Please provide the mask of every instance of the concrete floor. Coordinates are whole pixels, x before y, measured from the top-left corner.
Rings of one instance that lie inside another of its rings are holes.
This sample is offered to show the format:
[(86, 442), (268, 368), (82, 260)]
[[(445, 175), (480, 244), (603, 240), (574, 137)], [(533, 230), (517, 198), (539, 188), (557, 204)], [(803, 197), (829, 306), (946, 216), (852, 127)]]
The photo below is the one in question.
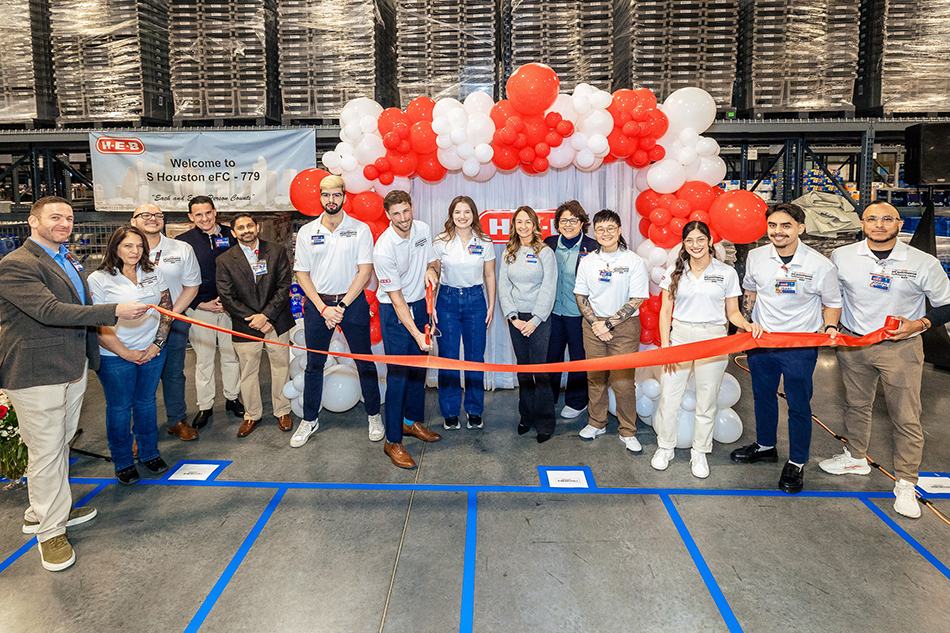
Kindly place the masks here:
[[(542, 445), (516, 433), (517, 391), (487, 393), (485, 430), (443, 432), (443, 441), (427, 445), (409, 437), (405, 444), (420, 466), (411, 472), (393, 467), (379, 444), (368, 442), (362, 405), (344, 414), (322, 414), (320, 430), (301, 449), (294, 449), (271, 417), (248, 438), (236, 438), (239, 421), (217, 404), (214, 417), (197, 442), (182, 442), (161, 432), (160, 449), (166, 462), (214, 460), (226, 463), (212, 481), (183, 483), (149, 478), (130, 488), (118, 486), (109, 463), (79, 455), (71, 469), (74, 499), (97, 507), (99, 517), (68, 532), (79, 559), (71, 569), (56, 574), (42, 570), (34, 541), (20, 532), (26, 490), (0, 492), (0, 632), (212, 631), (405, 632), (494, 631), (950, 631), (950, 527), (927, 508), (916, 522), (894, 514), (891, 480), (876, 470), (866, 477), (833, 477), (820, 472), (817, 461), (840, 451), (840, 443), (816, 424), (803, 494), (790, 496), (775, 490), (782, 464), (730, 464), (729, 451), (755, 439), (749, 375), (731, 364), (744, 392), (735, 408), (745, 423), (744, 436), (734, 445), (715, 444), (706, 481), (690, 476), (687, 451), (679, 451), (667, 472), (655, 472), (648, 464), (657, 443), (652, 428), (640, 427), (643, 455), (625, 452), (612, 423), (607, 434), (589, 443), (576, 436), (587, 420), (559, 421), (556, 437)], [(923, 385), (926, 446), (922, 471), (949, 472), (950, 430), (946, 425), (950, 375), (926, 366)], [(815, 378), (814, 415), (841, 433), (842, 388), (833, 352), (822, 352)], [(86, 397), (79, 448), (107, 454), (101, 386), (93, 376)], [(538, 466), (590, 468), (596, 488), (575, 491), (552, 490), (540, 479)], [(885, 468), (892, 466), (890, 428), (883, 399), (878, 397), (870, 455)], [(428, 391), (427, 422), (441, 432), (436, 393)], [(950, 516), (950, 495), (936, 495), (933, 505)], [(787, 434), (780, 429), (779, 454), (787, 454)]]

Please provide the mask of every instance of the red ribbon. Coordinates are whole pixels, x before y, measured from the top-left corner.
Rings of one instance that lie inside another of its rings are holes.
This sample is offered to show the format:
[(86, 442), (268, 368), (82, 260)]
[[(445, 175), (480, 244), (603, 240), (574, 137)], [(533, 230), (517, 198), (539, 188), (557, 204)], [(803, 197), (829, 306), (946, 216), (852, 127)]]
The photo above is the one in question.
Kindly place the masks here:
[(751, 333), (743, 333), (697, 342), (645, 351), (585, 360), (538, 364), (508, 364), (482, 363), (423, 355), (373, 355), (344, 353), (315, 350), (240, 333), (195, 320), (155, 305), (148, 306), (165, 315), (189, 323), (247, 339), (337, 357), (411, 367), (454, 370), (535, 373), (601, 371), (672, 364), (746, 351), (757, 348), (800, 348), (829, 346), (848, 347), (860, 347), (877, 343), (888, 338), (884, 327), (862, 337), (841, 335), (832, 340), (831, 335), (818, 333), (763, 333), (761, 337), (755, 339)]

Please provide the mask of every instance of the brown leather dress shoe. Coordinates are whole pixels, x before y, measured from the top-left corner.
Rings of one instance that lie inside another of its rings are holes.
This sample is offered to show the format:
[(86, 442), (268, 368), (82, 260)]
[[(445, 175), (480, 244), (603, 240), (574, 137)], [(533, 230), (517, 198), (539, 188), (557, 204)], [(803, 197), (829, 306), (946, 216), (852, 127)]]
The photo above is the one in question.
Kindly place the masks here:
[(390, 458), (393, 464), (400, 468), (413, 469), (416, 465), (413, 460), (401, 443), (389, 443), (384, 441), (384, 451)]
[(245, 419), (238, 431), (237, 436), (240, 437), (245, 437), (251, 434), (256, 427), (260, 422), (260, 420), (253, 420)]
[(419, 422), (415, 422), (410, 426), (403, 424), (403, 435), (411, 435), (423, 441), (430, 442), (441, 440), (441, 435), (433, 431), (431, 431), (423, 427)]
[(198, 435), (197, 431), (186, 423), (184, 419), (172, 427), (167, 427), (168, 434), (177, 436), (180, 440), (185, 441), (195, 440), (198, 439)]
[(292, 430), (293, 426), (293, 422), (291, 417), (288, 413), (278, 418), (278, 426), (281, 431), (287, 432)]

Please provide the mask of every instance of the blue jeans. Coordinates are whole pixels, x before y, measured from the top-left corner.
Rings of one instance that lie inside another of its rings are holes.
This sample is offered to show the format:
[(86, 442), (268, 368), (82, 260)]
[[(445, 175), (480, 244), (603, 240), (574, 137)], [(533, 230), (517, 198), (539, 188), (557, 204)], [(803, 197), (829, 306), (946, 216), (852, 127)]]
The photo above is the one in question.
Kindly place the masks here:
[[(483, 287), (479, 285), (466, 288), (457, 288), (445, 286), (440, 288), (437, 303), (438, 325), (442, 335), (438, 340), (439, 354), (445, 358), (460, 359), (460, 340), (464, 343), (465, 361), (483, 362), (486, 343), (486, 330), (487, 306)], [(438, 370), (439, 401), (442, 417), (459, 416), (462, 399), (459, 370)], [(484, 408), (483, 372), (465, 371), (465, 410), (467, 414), (481, 416)]]
[[(370, 323), (369, 307), (364, 294), (360, 293), (350, 306), (345, 310), (343, 319), (339, 325), (353, 354), (371, 354)], [(304, 419), (310, 421), (317, 420), (322, 401), (325, 355), (314, 352), (307, 352), (307, 364), (305, 372), (304, 403)], [(312, 303), (304, 302), (304, 322), (306, 345), (309, 349), (328, 350), (334, 330), (326, 327), (326, 322)], [(365, 408), (367, 415), (377, 415), (380, 411), (380, 397), (378, 379), (375, 363), (366, 361), (355, 361), (358, 372)]]
[(185, 401), (185, 379), (184, 370), (186, 349), (190, 327), (189, 323), (174, 318), (168, 337), (164, 353), (166, 358), (164, 367), (161, 376), (164, 403), (167, 419), (167, 425), (171, 427), (184, 420), (187, 415), (187, 405)]
[[(426, 369), (394, 365), (388, 365), (385, 425), (387, 442), (402, 443), (402, 426), (405, 420), (410, 424), (424, 421)], [(399, 320), (392, 305), (380, 303), (381, 329), (386, 355), (422, 355), (419, 347), (406, 328)], [(428, 321), (425, 299), (409, 304), (416, 327), (422, 332)]]
[(784, 375), (784, 386), (788, 409), (789, 443), (789, 461), (803, 464), (808, 461), (812, 427), (810, 401), (813, 391), (813, 373), (816, 365), (818, 353), (816, 348), (781, 349), (777, 348), (760, 348), (748, 351), (748, 362), (751, 376), (755, 410), (757, 443), (762, 446), (775, 446), (777, 442), (778, 410), (777, 392), (780, 380)]
[(98, 373), (106, 401), (106, 426), (108, 443), (116, 472), (133, 465), (132, 436), (134, 432), (140, 462), (145, 462), (159, 457), (157, 428), (156, 391), (166, 360), (164, 349), (152, 360), (140, 366), (116, 356), (102, 356)]
[[(552, 313), (549, 319), (552, 325), (546, 363), (563, 362), (565, 349), (569, 349), (569, 357), (571, 361), (586, 360), (583, 335), (584, 321), (582, 316), (574, 317), (559, 315)], [(588, 404), (588, 389), (586, 372), (569, 372), (564, 404), (579, 411), (584, 409)], [(560, 394), (561, 373), (550, 373), (550, 379), (552, 392), (556, 403)]]

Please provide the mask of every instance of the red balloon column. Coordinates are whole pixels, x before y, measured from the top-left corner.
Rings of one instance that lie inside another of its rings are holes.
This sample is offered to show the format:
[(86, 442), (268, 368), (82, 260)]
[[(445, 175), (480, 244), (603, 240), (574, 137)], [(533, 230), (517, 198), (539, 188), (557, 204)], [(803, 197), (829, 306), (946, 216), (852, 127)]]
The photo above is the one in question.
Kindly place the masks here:
[(682, 230), (688, 221), (702, 221), (710, 227), (714, 242), (721, 240), (718, 230), (710, 223), (710, 208), (718, 198), (717, 192), (722, 190), (699, 181), (686, 182), (675, 194), (661, 195), (651, 189), (645, 190), (638, 195), (635, 205), (638, 213), (643, 218), (639, 227), (642, 235), (648, 238), (661, 248), (672, 248), (682, 240)]
[(289, 191), (291, 203), (298, 211), (309, 216), (318, 216), (323, 210), (320, 201), (320, 182), (331, 173), (324, 170), (311, 168), (298, 173), (292, 182)]
[(709, 215), (711, 228), (724, 238), (734, 243), (743, 244), (754, 242), (765, 234), (767, 227), (765, 215), (768, 207), (767, 203), (758, 195), (753, 192), (745, 190), (734, 190), (724, 193), (713, 201), (709, 209)]
[(642, 88), (637, 90), (621, 89), (613, 93), (613, 98), (607, 110), (614, 120), (614, 127), (608, 138), (611, 160), (624, 159), (630, 167), (639, 168), (644, 167), (665, 157), (665, 149), (657, 144), (657, 140), (666, 133), (669, 123), (666, 115), (657, 109), (656, 96), (648, 89)]

